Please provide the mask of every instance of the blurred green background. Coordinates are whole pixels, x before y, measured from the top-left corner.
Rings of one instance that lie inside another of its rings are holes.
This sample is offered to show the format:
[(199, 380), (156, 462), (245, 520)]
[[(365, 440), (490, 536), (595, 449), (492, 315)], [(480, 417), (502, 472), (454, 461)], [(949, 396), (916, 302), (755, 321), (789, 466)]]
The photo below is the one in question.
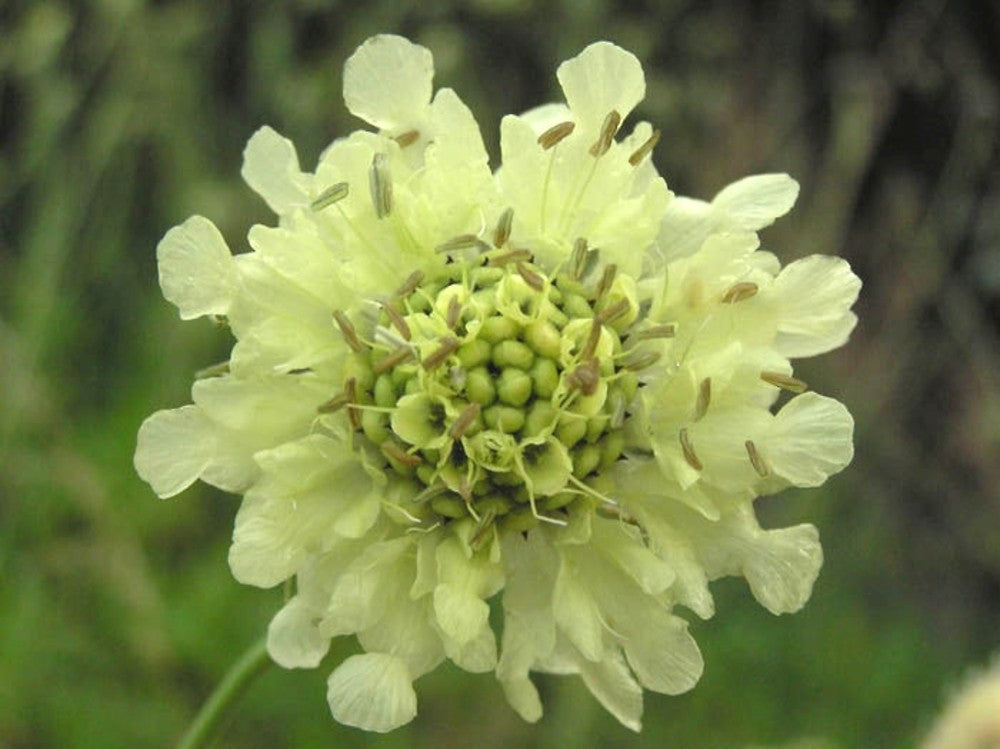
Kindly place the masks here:
[(229, 575), (225, 554), (238, 499), (198, 485), (176, 500), (160, 501), (134, 474), (131, 463), (136, 427), (153, 410), (184, 404), (194, 370), (225, 357), (231, 341), (207, 322), (182, 324), (157, 287), (154, 246), (166, 230), (195, 212), (212, 218), (237, 250), (250, 223), (273, 219), (238, 177), (248, 135), (265, 122), (294, 140), (307, 169), (327, 142), (355, 127), (340, 96), (342, 62), (364, 38), (378, 32), (404, 33), (434, 51), (438, 85), (455, 87), (476, 112), (495, 158), (499, 117), (558, 97), (554, 68), (594, 39), (608, 38), (634, 51), (645, 64), (649, 92), (638, 113), (664, 130), (654, 159), (675, 192), (706, 198), (745, 173), (786, 170), (803, 184), (798, 208), (763, 237), (785, 261), (818, 251), (846, 256), (864, 281), (859, 326), (847, 348), (796, 368), (816, 389), (845, 401), (857, 417), (857, 457), (850, 468), (818, 491), (786, 493), (761, 505), (766, 523), (814, 522), (821, 530), (827, 561), (808, 607), (796, 616), (776, 618), (757, 606), (742, 581), (717, 582), (718, 615), (691, 625), (706, 657), (706, 674), (693, 692), (676, 698), (647, 694), (644, 733), (635, 737), (604, 713), (576, 679), (539, 677), (547, 714), (537, 726), (526, 725), (507, 707), (495, 680), (445, 667), (419, 681), (420, 713), (412, 725), (383, 737), (333, 724), (325, 702), (325, 675), (357, 645), (343, 640), (316, 672), (271, 670), (253, 686), (219, 746), (474, 746), (867, 747), (914, 747), (950, 689), (1000, 645), (1000, 156), (1000, 7), (994, 2), (807, 0), (744, 2), (553, 0), (228, 2), (113, 0), (3, 0), (0, 7), (0, 744), (6, 747), (152, 747), (172, 744), (225, 669), (264, 629), (282, 594), (239, 586)]

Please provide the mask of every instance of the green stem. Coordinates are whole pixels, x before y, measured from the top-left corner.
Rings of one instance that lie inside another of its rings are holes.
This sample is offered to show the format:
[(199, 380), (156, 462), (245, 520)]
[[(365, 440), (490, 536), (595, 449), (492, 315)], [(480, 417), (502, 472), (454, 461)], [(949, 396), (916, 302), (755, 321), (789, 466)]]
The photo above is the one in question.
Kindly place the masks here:
[(208, 746), (228, 710), (233, 707), (254, 679), (262, 673), (271, 662), (266, 650), (266, 638), (261, 638), (242, 654), (206, 701), (178, 744), (178, 749), (198, 749)]

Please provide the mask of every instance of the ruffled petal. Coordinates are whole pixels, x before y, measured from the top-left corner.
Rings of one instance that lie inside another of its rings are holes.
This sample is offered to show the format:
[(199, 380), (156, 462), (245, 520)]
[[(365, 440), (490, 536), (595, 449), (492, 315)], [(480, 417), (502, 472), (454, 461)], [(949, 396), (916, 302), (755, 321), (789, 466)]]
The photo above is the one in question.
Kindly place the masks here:
[(645, 80), (640, 62), (634, 55), (605, 40), (590, 45), (576, 57), (562, 63), (556, 73), (570, 109), (578, 123), (589, 131), (598, 131), (607, 115), (614, 109), (624, 119), (645, 96)]
[(294, 145), (267, 125), (256, 131), (246, 145), (241, 173), (246, 183), (261, 196), (275, 213), (282, 215), (289, 213), (296, 207), (309, 205), (312, 177), (302, 173)]
[(345, 63), (343, 85), (344, 100), (351, 113), (377, 127), (388, 130), (399, 130), (420, 125), (431, 98), (434, 72), (432, 55), (427, 49), (399, 36), (383, 34), (372, 37), (365, 41)]
[(228, 312), (237, 283), (236, 267), (226, 242), (212, 222), (200, 216), (192, 216), (182, 224), (169, 230), (157, 246), (157, 254), (160, 284), (165, 297), (179, 308), (181, 319), (191, 319), (210, 314), (224, 315)]
[(277, 664), (285, 668), (314, 668), (319, 665), (329, 648), (329, 638), (325, 637), (319, 632), (316, 613), (297, 595), (289, 601), (272, 619), (268, 627), (267, 636), (267, 649), (270, 656)]
[(367, 653), (348, 657), (329, 677), (327, 697), (333, 717), (339, 722), (365, 730), (385, 733), (409, 722), (416, 716), (416, 695), (413, 689), (411, 675), (405, 663), (397, 657), (382, 653)]
[(775, 219), (786, 214), (793, 207), (799, 192), (799, 184), (787, 174), (764, 174), (746, 177), (725, 187), (712, 199), (712, 208), (726, 217), (727, 228), (748, 231), (756, 231), (773, 223)]
[(192, 404), (176, 409), (158, 411), (146, 419), (141, 426), (138, 435), (134, 463), (136, 470), (141, 477), (150, 484), (156, 494), (163, 498), (174, 496), (195, 482), (211, 462), (216, 442), (215, 433), (212, 426), (200, 408)]
[(586, 686), (600, 703), (624, 726), (635, 732), (641, 732), (641, 719), (643, 708), (642, 690), (630, 673), (620, 654), (616, 652), (598, 662), (592, 662), (582, 659), (578, 663), (580, 674)]
[(760, 448), (762, 456), (772, 471), (790, 484), (803, 487), (818, 487), (830, 476), (846, 467), (853, 458), (853, 419), (844, 405), (834, 399), (810, 392), (794, 397), (779, 411)]

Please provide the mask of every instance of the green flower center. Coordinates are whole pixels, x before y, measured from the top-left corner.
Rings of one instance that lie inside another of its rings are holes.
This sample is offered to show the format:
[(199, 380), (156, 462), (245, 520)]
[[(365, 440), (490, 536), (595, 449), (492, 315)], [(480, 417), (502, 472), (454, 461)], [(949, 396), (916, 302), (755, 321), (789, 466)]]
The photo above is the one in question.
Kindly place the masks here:
[[(626, 410), (638, 387), (634, 355), (623, 353), (622, 339), (639, 315), (632, 282), (616, 276), (614, 266), (608, 266), (599, 280), (586, 286), (567, 270), (550, 277), (532, 263), (526, 250), (494, 250), (481, 256), (481, 265), (448, 264), (440, 277), (426, 281), (418, 272), (379, 309), (370, 346), (357, 345), (345, 390), (352, 422), (390, 470), (416, 484), (413, 515), (445, 522), (470, 517), (480, 523), (496, 520), (504, 528), (524, 530), (545, 519), (560, 521), (563, 509), (587, 493), (585, 479), (616, 461), (624, 449)], [(347, 320), (337, 318), (349, 339), (356, 335)]]

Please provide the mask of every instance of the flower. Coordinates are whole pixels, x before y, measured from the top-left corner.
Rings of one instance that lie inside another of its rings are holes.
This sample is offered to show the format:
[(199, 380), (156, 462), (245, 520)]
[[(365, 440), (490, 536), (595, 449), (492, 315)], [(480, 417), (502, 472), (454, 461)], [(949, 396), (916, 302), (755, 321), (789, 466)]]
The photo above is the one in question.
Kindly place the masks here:
[[(786, 265), (759, 248), (757, 232), (791, 209), (799, 187), (786, 175), (751, 176), (725, 188), (710, 203), (673, 196), (648, 158), (660, 134), (645, 122), (618, 140), (619, 126), (645, 94), (642, 69), (635, 56), (607, 42), (594, 43), (557, 70), (567, 103), (545, 106), (501, 122), (502, 167), (492, 172), (474, 117), (452, 90), (433, 91), (430, 52), (398, 36), (377, 36), (364, 43), (345, 64), (344, 95), (349, 110), (375, 127), (332, 142), (313, 173), (302, 172), (292, 143), (265, 126), (247, 144), (242, 175), (278, 216), (277, 227), (253, 226), (247, 252), (233, 256), (212, 222), (196, 215), (167, 233), (157, 249), (162, 290), (184, 318), (225, 318), (236, 340), (229, 361), (193, 384), (191, 405), (152, 414), (139, 430), (135, 467), (160, 497), (173, 496), (198, 479), (242, 496), (228, 562), (240, 582), (268, 588), (295, 577), (296, 591), (270, 623), (267, 650), (282, 667), (316, 667), (335, 636), (355, 634), (364, 652), (345, 659), (328, 678), (328, 701), (337, 721), (375, 731), (390, 731), (416, 715), (414, 680), (447, 658), (469, 672), (494, 671), (511, 706), (529, 722), (543, 714), (530, 672), (576, 673), (618, 721), (639, 731), (643, 688), (674, 695), (692, 688), (703, 670), (702, 657), (676, 607), (712, 616), (709, 580), (742, 574), (759, 602), (775, 613), (796, 611), (807, 599), (823, 558), (815, 527), (764, 530), (754, 516), (753, 499), (792, 486), (818, 486), (852, 459), (852, 419), (840, 402), (806, 391), (789, 361), (842, 346), (857, 320), (850, 310), (861, 284), (841, 259), (814, 255)], [(503, 615), (499, 649), (493, 623)]]

